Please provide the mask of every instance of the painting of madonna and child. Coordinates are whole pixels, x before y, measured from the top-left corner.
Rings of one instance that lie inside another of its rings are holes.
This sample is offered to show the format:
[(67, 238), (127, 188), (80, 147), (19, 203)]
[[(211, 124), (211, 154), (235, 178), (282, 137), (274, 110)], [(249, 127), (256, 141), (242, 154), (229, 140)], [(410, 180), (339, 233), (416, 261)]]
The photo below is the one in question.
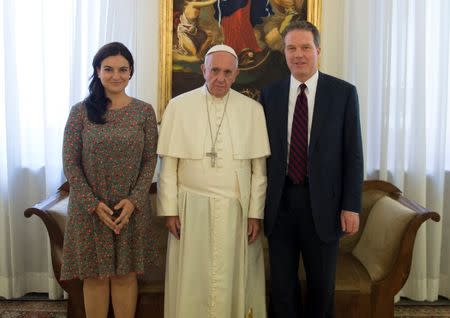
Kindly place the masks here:
[(305, 20), (307, 13), (307, 0), (198, 0), (194, 1), (182, 0), (173, 0), (173, 35), (172, 58), (172, 97), (200, 86), (205, 83), (199, 66), (203, 63), (205, 53), (211, 46), (223, 43), (233, 47), (239, 58), (240, 75), (234, 84), (233, 88), (257, 100), (259, 96), (260, 89), (271, 82), (286, 76), (289, 72), (284, 60), (281, 34), (290, 21), (298, 19)]

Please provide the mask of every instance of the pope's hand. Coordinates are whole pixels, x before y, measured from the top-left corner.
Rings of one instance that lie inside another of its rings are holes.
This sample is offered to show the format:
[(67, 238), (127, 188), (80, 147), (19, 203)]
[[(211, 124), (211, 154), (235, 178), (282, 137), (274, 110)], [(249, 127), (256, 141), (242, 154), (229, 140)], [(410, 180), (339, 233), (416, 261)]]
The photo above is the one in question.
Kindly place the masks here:
[(180, 220), (178, 216), (167, 216), (166, 219), (166, 226), (171, 234), (174, 235), (179, 241), (180, 237), (181, 225)]
[(258, 235), (261, 229), (261, 221), (260, 219), (250, 218), (248, 220), (248, 228), (247, 232), (248, 238), (248, 243), (251, 244), (256, 241)]

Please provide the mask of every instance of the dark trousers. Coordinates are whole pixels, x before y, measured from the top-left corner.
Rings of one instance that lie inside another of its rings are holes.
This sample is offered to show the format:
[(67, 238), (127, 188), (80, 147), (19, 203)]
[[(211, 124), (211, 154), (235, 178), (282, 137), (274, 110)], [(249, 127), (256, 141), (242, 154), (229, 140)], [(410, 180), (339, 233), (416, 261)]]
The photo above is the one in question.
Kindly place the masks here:
[[(269, 245), (270, 267), (270, 287), (269, 318), (296, 318), (300, 317), (315, 318), (329, 318), (334, 317), (334, 292), (336, 263), (338, 248), (338, 241), (327, 243), (322, 242), (316, 234), (311, 209), (309, 189), (307, 185), (293, 185), (288, 179), (284, 187), (281, 206), (278, 212), (275, 227), (268, 239)], [(298, 276), (300, 254), (301, 255), (306, 274), (307, 286), (306, 304), (301, 304), (300, 286)]]

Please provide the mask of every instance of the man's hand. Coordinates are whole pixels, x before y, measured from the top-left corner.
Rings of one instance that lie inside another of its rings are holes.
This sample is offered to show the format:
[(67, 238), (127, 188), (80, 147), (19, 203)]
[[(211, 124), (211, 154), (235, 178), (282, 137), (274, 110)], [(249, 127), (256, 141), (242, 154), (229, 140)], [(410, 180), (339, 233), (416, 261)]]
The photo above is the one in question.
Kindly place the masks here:
[(113, 216), (112, 218), (113, 213), (112, 209), (107, 206), (104, 202), (99, 202), (96, 208), (95, 207), (95, 212), (101, 221), (112, 230), (116, 233), (117, 227), (118, 226), (114, 223)]
[(261, 220), (259, 219), (252, 218), (248, 218), (248, 226), (247, 231), (248, 239), (248, 243), (251, 244), (256, 241), (258, 235), (261, 229)]
[(346, 210), (342, 210), (341, 215), (341, 223), (342, 231), (346, 233), (348, 235), (352, 235), (358, 232), (359, 228), (359, 215), (358, 213)]
[(174, 235), (179, 241), (180, 237), (181, 225), (180, 221), (179, 216), (167, 216), (166, 219), (166, 226), (171, 234)]
[(114, 222), (116, 224), (117, 228), (115, 232), (116, 234), (120, 234), (121, 229), (127, 224), (129, 223), (129, 220), (134, 211), (135, 207), (133, 203), (128, 199), (122, 199), (119, 203), (114, 206), (115, 211), (116, 210), (121, 210), (121, 212), (119, 216)]

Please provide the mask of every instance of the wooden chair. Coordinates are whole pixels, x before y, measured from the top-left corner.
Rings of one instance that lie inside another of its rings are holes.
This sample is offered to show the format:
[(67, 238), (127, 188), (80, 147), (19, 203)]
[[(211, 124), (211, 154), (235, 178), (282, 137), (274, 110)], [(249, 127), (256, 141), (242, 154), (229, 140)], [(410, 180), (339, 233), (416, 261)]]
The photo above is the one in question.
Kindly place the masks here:
[[(402, 196), (401, 191), (390, 183), (379, 181), (365, 181), (363, 192), (363, 209), (360, 216), (361, 224), (359, 233), (350, 237), (345, 237), (341, 240), (337, 267), (335, 300), (337, 318), (393, 318), (394, 296), (403, 286), (410, 272), (415, 236), (421, 224), (430, 218), (437, 222), (440, 218), (436, 212), (430, 212), (416, 203)], [(36, 215), (44, 222), (50, 239), (53, 270), (56, 278), (63, 289), (69, 294), (68, 307), (68, 318), (85, 318), (82, 288), (82, 282), (78, 280), (60, 281), (63, 242), (69, 190), (69, 186), (66, 182), (56, 194), (24, 211), (26, 218)], [(167, 236), (163, 218), (154, 217), (153, 231), (157, 233), (157, 246), (159, 253), (160, 265), (153, 270), (150, 281), (139, 284), (139, 296), (136, 317), (146, 317), (163, 318), (165, 255)], [(303, 270), (299, 274), (304, 288), (305, 280)], [(152, 184), (151, 191), (153, 197), (156, 193), (156, 185)], [(269, 265), (266, 257), (266, 274)]]
[(435, 212), (429, 211), (413, 201), (403, 197), (401, 191), (390, 183), (382, 181), (365, 181), (363, 191), (363, 207), (360, 217), (360, 231), (356, 235), (342, 238), (340, 242), (340, 250), (337, 267), (336, 278), (335, 305), (337, 318), (387, 318), (394, 317), (394, 297), (404, 285), (410, 273), (415, 237), (420, 225), (430, 218), (437, 223), (441, 217)]
[[(30, 208), (25, 210), (24, 215), (28, 218), (34, 215), (38, 216), (45, 224), (50, 239), (52, 263), (54, 275), (62, 289), (68, 293), (67, 318), (85, 318), (84, 302), (83, 297), (83, 285), (81, 280), (60, 281), (60, 276), (61, 272), (63, 244), (69, 192), (69, 186), (67, 182), (58, 189), (57, 193)], [(159, 265), (153, 268), (150, 275), (145, 282), (139, 282), (139, 293), (136, 317), (148, 317), (163, 318), (164, 290), (165, 254), (167, 237), (167, 233), (164, 223), (164, 219), (154, 216), (152, 226), (153, 236), (157, 237), (158, 261)], [(152, 196), (152, 202), (153, 206), (152, 213), (155, 214), (155, 205), (156, 183), (151, 186), (150, 192)], [(109, 317), (113, 317), (112, 305), (110, 306)]]

